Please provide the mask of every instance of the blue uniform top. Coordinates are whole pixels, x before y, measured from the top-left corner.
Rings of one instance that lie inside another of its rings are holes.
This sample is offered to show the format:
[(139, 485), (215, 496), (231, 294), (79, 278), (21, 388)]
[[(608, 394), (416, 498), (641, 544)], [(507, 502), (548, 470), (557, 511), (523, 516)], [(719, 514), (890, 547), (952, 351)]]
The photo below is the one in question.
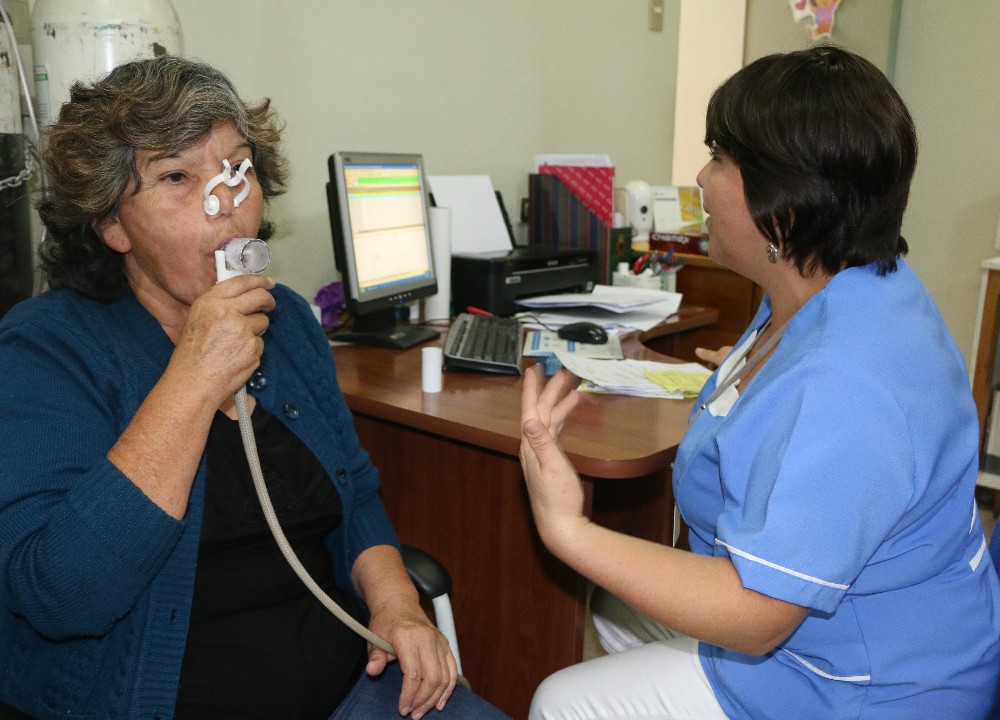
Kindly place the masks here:
[[(759, 658), (701, 643), (702, 664), (723, 708), (731, 718), (887, 718), (979, 718), (987, 715), (995, 697), (1000, 663), (1000, 584), (989, 558), (973, 497), (978, 465), (978, 424), (966, 367), (934, 304), (913, 271), (901, 260), (897, 271), (880, 277), (873, 266), (843, 270), (797, 312), (773, 355), (726, 412), (724, 401), (698, 414), (679, 449), (674, 472), (674, 493), (687, 524), (694, 553), (730, 557), (746, 588), (811, 609), (805, 620), (779, 648)], [(741, 345), (770, 317), (770, 301), (766, 297)], [(695, 408), (707, 401), (726, 365), (706, 384)]]

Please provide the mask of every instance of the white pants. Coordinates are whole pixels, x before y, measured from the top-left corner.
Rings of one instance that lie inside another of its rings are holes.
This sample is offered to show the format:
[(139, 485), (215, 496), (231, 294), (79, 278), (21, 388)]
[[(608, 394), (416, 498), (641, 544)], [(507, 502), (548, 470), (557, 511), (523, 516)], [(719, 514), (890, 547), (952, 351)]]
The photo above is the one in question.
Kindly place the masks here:
[(648, 618), (598, 587), (591, 597), (591, 611), (601, 644), (611, 654), (575, 665), (553, 674), (540, 685), (533, 697), (529, 720), (619, 720), (639, 718), (646, 720), (725, 720), (725, 716), (703, 671), (698, 652), (698, 640), (676, 633)]

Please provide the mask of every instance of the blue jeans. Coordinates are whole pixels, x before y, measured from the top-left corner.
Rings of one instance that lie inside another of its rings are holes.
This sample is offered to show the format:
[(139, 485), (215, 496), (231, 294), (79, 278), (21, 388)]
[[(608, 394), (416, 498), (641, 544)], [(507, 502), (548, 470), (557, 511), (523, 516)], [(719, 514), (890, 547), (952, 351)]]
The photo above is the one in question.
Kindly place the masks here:
[[(380, 676), (374, 678), (363, 673), (354, 687), (329, 720), (399, 720), (398, 704), (403, 677), (397, 662), (392, 662)], [(432, 710), (424, 716), (429, 720), (511, 720), (508, 716), (461, 686), (457, 685), (443, 712)]]

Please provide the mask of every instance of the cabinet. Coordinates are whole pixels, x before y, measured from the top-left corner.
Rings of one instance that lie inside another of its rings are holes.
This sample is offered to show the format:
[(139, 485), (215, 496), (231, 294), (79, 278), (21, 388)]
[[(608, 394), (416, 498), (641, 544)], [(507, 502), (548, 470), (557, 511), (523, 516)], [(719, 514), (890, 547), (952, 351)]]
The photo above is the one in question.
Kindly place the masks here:
[[(972, 367), (972, 390), (978, 413), (980, 436), (980, 453), (984, 453), (991, 414), (997, 412), (1000, 408), (992, 408), (992, 380), (997, 358), (996, 354), (998, 335), (998, 316), (1000, 309), (1000, 256), (983, 262), (978, 314), (973, 350), (975, 354)], [(1000, 490), (1000, 483), (995, 475), (980, 472), (979, 484)], [(1000, 493), (998, 493), (994, 511), (1000, 510)]]

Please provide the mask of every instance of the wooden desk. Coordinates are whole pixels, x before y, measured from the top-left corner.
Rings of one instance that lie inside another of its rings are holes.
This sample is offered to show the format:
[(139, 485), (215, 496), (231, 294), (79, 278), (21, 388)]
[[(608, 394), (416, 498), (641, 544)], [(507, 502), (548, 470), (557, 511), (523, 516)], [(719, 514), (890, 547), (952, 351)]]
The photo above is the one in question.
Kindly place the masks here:
[(701, 346), (713, 349), (722, 345), (703, 344), (704, 333), (711, 332), (710, 327), (715, 327), (719, 324), (720, 312), (713, 308), (694, 306), (683, 306), (675, 316), (647, 331), (639, 333), (638, 338), (644, 346), (661, 354), (688, 361), (697, 361), (694, 351), (695, 347)]
[[(459, 370), (445, 372), (442, 394), (422, 394), (419, 347), (404, 352), (340, 344), (333, 349), (341, 386), (354, 415), (360, 440), (382, 473), (382, 499), (403, 541), (425, 548), (447, 565), (454, 579), (452, 598), (464, 670), (476, 691), (515, 718), (526, 718), (533, 691), (548, 674), (581, 660), (587, 583), (544, 550), (533, 524), (518, 457), (520, 438), (520, 378)], [(585, 479), (587, 509), (598, 522), (644, 538), (670, 543), (672, 528), (670, 466), (686, 425), (691, 402), (612, 396), (585, 395), (563, 432), (563, 447)], [(670, 360), (644, 347), (634, 334), (622, 341), (629, 357)], [(704, 323), (714, 321), (714, 311), (698, 309)], [(685, 323), (698, 323), (694, 315), (686, 315)]]
[(719, 309), (719, 321), (710, 327), (678, 337), (674, 356), (687, 359), (694, 359), (693, 348), (700, 346), (714, 349), (722, 346), (735, 344), (752, 320), (763, 297), (763, 291), (751, 281), (716, 263), (707, 257), (684, 255), (685, 265), (677, 274), (677, 291), (683, 294), (685, 303), (710, 305)]
[[(735, 343), (750, 324), (763, 298), (763, 291), (759, 286), (705, 256), (690, 254), (678, 254), (684, 261), (684, 265), (677, 274), (676, 291), (682, 293), (684, 304), (710, 306), (718, 309), (717, 321), (699, 329), (668, 338), (667, 342), (655, 345), (646, 343), (660, 352), (689, 361), (696, 360), (694, 349), (699, 346), (714, 349)], [(633, 243), (633, 251), (638, 252), (648, 252), (648, 243)]]

